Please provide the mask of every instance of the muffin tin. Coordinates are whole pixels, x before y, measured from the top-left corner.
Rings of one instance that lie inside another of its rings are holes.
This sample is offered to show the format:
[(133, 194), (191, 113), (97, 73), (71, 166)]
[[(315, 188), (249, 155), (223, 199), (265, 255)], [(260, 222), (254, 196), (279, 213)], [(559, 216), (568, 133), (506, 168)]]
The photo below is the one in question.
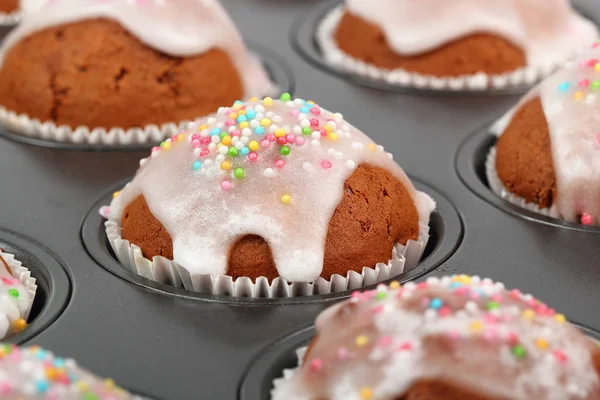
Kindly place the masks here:
[[(37, 299), (30, 328), (10, 340), (16, 343), (41, 345), (60, 355), (77, 359), (80, 364), (102, 376), (110, 376), (126, 388), (159, 400), (193, 399), (222, 399), (267, 400), (270, 381), (295, 362), (293, 350), (310, 340), (314, 319), (321, 310), (348, 294), (278, 300), (233, 299), (215, 296), (203, 296), (145, 281), (120, 268), (107, 248), (98, 207), (109, 202), (111, 192), (129, 180), (148, 151), (94, 151), (75, 145), (53, 145), (3, 132), (0, 138), (0, 182), (4, 183), (0, 216), (0, 245), (27, 263), (40, 283), (42, 296)], [(311, 39), (294, 27), (303, 26), (326, 4), (333, 6), (338, 2), (314, 0), (221, 0), (246, 38), (277, 58), (278, 69), (284, 72), (297, 97), (314, 99), (325, 108), (343, 113), (346, 119), (384, 146), (422, 189), (438, 199), (439, 207), (432, 224), (435, 235), (423, 264), (399, 279), (413, 279), (459, 273), (487, 276), (536, 295), (587, 329), (590, 336), (600, 329), (600, 302), (597, 294), (600, 281), (600, 230), (550, 221), (516, 209), (493, 195), (482, 177), (481, 162), (492, 142), (486, 128), (516, 102), (520, 95), (456, 95), (387, 91), (317, 68), (292, 44)], [(600, 25), (600, 8), (595, 0), (573, 0), (579, 9)]]

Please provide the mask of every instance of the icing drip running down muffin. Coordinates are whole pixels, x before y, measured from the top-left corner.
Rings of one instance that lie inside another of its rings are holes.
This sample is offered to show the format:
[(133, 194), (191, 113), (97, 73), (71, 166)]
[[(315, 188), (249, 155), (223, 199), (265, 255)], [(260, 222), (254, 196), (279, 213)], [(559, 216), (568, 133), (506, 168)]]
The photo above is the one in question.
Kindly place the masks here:
[(20, 348), (10, 344), (1, 344), (0, 349), (0, 394), (3, 400), (20, 400), (49, 399), (72, 400), (92, 399), (103, 400), (122, 400), (139, 398), (131, 395), (119, 387), (110, 379), (100, 379), (89, 372), (79, 367), (73, 359), (65, 359), (55, 356), (50, 352), (36, 346), (25, 348)]
[[(569, 221), (596, 225), (600, 223), (600, 128), (600, 45), (596, 45), (594, 49), (575, 62), (568, 65), (535, 88), (523, 98), (516, 108), (500, 121), (494, 129), (500, 134), (497, 144), (495, 163), (488, 168), (489, 181), (494, 190), (502, 195), (507, 192), (532, 205), (538, 210), (549, 210), (550, 215)], [(501, 183), (498, 188), (493, 184), (499, 179)]]
[(240, 101), (191, 127), (188, 133), (177, 135), (152, 150), (152, 156), (143, 161), (135, 177), (111, 203), (109, 219), (122, 225), (121, 237), (140, 248), (147, 260), (158, 255), (173, 260), (190, 274), (215, 276), (283, 278), (289, 282), (314, 282), (319, 276), (329, 280), (332, 274), (346, 275), (350, 271), (362, 272), (363, 267), (374, 267), (393, 258), (394, 245), (426, 241), (427, 225), (435, 204), (429, 196), (416, 190), (401, 168), (392, 160), (392, 156), (343, 119), (342, 114), (333, 114), (313, 102), (299, 99), (293, 100), (285, 93), (279, 101), (271, 99)]
[(594, 25), (577, 14), (567, 0), (427, 0), (423, 1), (405, 0), (346, 0), (340, 20), (333, 34), (333, 38), (340, 50), (351, 57), (387, 70), (399, 69), (424, 75), (440, 77), (455, 77), (483, 72), (492, 75), (498, 75), (510, 72), (529, 66), (536, 67), (553, 66), (572, 57), (580, 44), (591, 45), (598, 34)]
[(317, 334), (309, 346), (301, 366), (290, 377), (275, 381), (273, 400), (459, 400), (594, 400), (600, 398), (600, 347), (543, 302), (516, 290), (507, 291), (502, 284), (476, 277), (454, 276), (429, 279), (421, 284), (409, 283), (402, 287), (396, 282), (365, 293), (354, 293), (351, 299), (330, 308), (320, 315), (316, 322)]
[[(0, 339), (10, 336), (23, 330), (27, 327), (27, 322), (35, 293), (35, 280), (31, 278), (29, 272), (22, 267), (20, 262), (16, 261), (13, 256), (0, 251)], [(20, 280), (15, 277), (16, 271), (13, 272), (13, 269), (25, 270), (25, 276)]]
[(235, 99), (271, 93), (272, 85), (262, 67), (249, 53), (240, 34), (220, 4), (215, 0), (189, 0), (175, 1), (151, 0), (142, 2), (91, 0), (55, 0), (41, 11), (27, 14), (22, 23), (6, 39), (0, 53), (0, 104), (10, 111), (37, 119), (75, 128), (79, 126), (127, 129), (190, 120), (209, 114), (223, 104), (231, 104)]

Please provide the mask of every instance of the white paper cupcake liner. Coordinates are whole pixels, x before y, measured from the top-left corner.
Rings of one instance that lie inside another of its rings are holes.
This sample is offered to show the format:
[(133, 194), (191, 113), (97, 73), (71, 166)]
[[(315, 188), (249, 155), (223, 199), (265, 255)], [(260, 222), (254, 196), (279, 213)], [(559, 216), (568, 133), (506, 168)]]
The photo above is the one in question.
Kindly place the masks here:
[[(16, 259), (14, 255), (4, 252), (0, 249), (0, 255), (11, 269), (11, 275), (15, 278), (27, 289), (29, 296), (29, 301), (25, 310), (21, 313), (21, 317), (26, 321), (28, 321), (31, 310), (37, 290), (36, 279), (31, 276), (31, 273), (28, 268), (24, 267), (21, 262)], [(11, 331), (9, 329), (9, 336)]]
[(513, 204), (530, 211), (546, 216), (554, 218), (560, 218), (557, 207), (553, 205), (551, 208), (541, 208), (535, 203), (528, 202), (523, 198), (516, 195), (508, 191), (504, 186), (497, 173), (495, 165), (496, 165), (496, 148), (494, 145), (489, 152), (486, 161), (485, 167), (489, 186), (493, 192), (503, 199)]
[(315, 282), (307, 283), (298, 282), (290, 283), (284, 279), (277, 277), (270, 284), (266, 277), (258, 277), (254, 284), (249, 277), (240, 277), (234, 280), (231, 276), (223, 275), (219, 276), (191, 274), (184, 268), (173, 261), (158, 255), (151, 260), (144, 257), (140, 248), (121, 237), (121, 226), (117, 221), (107, 220), (105, 226), (108, 240), (118, 260), (124, 268), (138, 275), (156, 282), (178, 287), (182, 286), (187, 290), (199, 293), (239, 297), (262, 298), (283, 298), (334, 293), (357, 289), (362, 287), (379, 283), (392, 278), (416, 266), (421, 259), (429, 238), (429, 226), (420, 225), (419, 238), (415, 241), (409, 240), (406, 245), (396, 244), (392, 252), (392, 257), (387, 264), (379, 263), (373, 268), (364, 267), (361, 274), (351, 270), (344, 276), (333, 274), (329, 280), (318, 278)]
[(270, 391), (271, 397), (273, 400), (276, 389), (280, 386), (291, 379), (299, 370), (302, 366), (303, 360), (308, 349), (309, 348), (305, 346), (297, 349), (296, 351), (296, 355), (298, 362), (295, 368), (284, 369), (282, 372), (282, 376), (277, 378), (273, 380), (273, 389)]
[[(317, 28), (316, 37), (317, 41), (320, 46), (322, 55), (326, 62), (338, 70), (398, 87), (442, 91), (468, 91), (479, 92), (489, 90), (501, 90), (512, 89), (527, 86), (531, 86), (550, 74), (563, 63), (558, 62), (542, 66), (529, 66), (505, 74), (491, 75), (480, 73), (455, 77), (437, 77), (429, 75), (424, 75), (400, 69), (391, 70), (378, 67), (347, 55), (338, 47), (333, 35), (344, 13), (344, 6), (337, 6), (324, 17)], [(577, 51), (563, 59), (564, 62), (577, 55)]]
[(16, 12), (8, 13), (0, 13), (0, 27), (11, 27), (15, 26), (20, 23), (22, 16), (22, 12), (20, 11), (14, 11)]

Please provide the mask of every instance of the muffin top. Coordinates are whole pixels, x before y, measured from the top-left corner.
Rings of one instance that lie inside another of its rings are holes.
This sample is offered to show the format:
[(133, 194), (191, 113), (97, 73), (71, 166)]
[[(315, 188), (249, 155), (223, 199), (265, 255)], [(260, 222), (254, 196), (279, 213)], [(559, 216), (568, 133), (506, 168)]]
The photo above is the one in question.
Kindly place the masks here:
[(73, 359), (65, 359), (55, 356), (50, 352), (36, 346), (22, 348), (9, 344), (1, 344), (0, 349), (0, 397), (7, 400), (36, 399), (78, 400), (82, 399), (113, 400), (123, 400), (136, 398), (117, 386), (111, 379), (100, 379), (89, 372), (79, 367)]
[(7, 257), (12, 257), (0, 251), (0, 338), (4, 338), (10, 333), (18, 332), (27, 326), (25, 319), (32, 302), (32, 295), (29, 291), (18, 279), (13, 276)]
[(112, 202), (110, 220), (120, 221), (125, 207), (142, 193), (155, 219), (159, 220), (173, 239), (173, 260), (193, 274), (225, 275), (229, 250), (237, 238), (251, 234), (259, 235), (269, 243), (279, 275), (289, 281), (311, 282), (319, 276), (323, 268), (325, 241), (329, 222), (344, 193), (344, 183), (359, 165), (368, 164), (386, 169), (403, 184), (415, 204), (421, 224), (426, 225), (435, 204), (429, 196), (416, 190), (402, 169), (393, 161), (392, 156), (357, 129), (345, 121), (342, 115), (329, 112), (313, 102), (300, 99), (293, 100), (285, 93), (281, 100), (255, 99), (219, 109), (218, 113), (190, 126), (189, 131), (175, 136), (154, 149), (150, 158), (141, 161), (141, 166), (132, 182), (126, 186)]
[(382, 285), (372, 292), (354, 293), (351, 299), (327, 309), (316, 319), (317, 335), (309, 347), (301, 369), (274, 389), (274, 399), (398, 399), (407, 394), (412, 386), (422, 381), (443, 381), (488, 398), (556, 400), (599, 398), (600, 394), (600, 348), (546, 304), (517, 290), (507, 291), (501, 283), (468, 275), (429, 279), (422, 283)]
[(600, 150), (600, 61), (600, 45), (596, 45), (574, 62), (568, 64), (529, 92), (520, 102), (493, 127), (494, 132), (501, 134), (505, 131), (516, 112), (529, 102), (539, 98), (547, 121), (557, 188), (556, 198), (553, 202), (563, 219), (576, 222), (590, 223), (600, 221)]
[(423, 1), (403, 0), (346, 0), (346, 6), (349, 12), (379, 26), (383, 31), (388, 43), (393, 50), (402, 55), (418, 55), (435, 49), (449, 42), (470, 34), (485, 32), (499, 35), (511, 41), (525, 50), (529, 65), (543, 65), (561, 62), (575, 50), (574, 44), (591, 45), (598, 35), (594, 25), (577, 14), (572, 8), (568, 0), (427, 0)]
[(97, 0), (60, 0), (48, 1), (42, 6), (41, 0), (30, 0), (29, 10), (18, 27), (9, 34), (3, 44), (0, 53), (0, 65), (3, 61), (6, 53), (16, 43), (33, 33), (52, 27), (85, 20), (104, 18), (116, 21), (147, 46), (167, 55), (177, 57), (186, 57), (202, 54), (214, 48), (222, 49), (227, 53), (239, 72), (244, 85), (247, 96), (270, 93), (272, 86), (266, 73), (258, 62), (249, 53), (239, 32), (218, 0), (180, 0), (176, 1), (158, 0), (137, 1)]

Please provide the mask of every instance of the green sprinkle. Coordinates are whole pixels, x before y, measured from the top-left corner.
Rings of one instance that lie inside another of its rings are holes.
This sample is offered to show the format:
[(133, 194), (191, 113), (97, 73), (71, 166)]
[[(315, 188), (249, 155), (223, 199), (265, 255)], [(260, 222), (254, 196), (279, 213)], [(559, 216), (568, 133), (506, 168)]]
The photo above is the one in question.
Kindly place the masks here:
[(234, 177), (238, 179), (243, 179), (245, 176), (245, 172), (244, 168), (236, 168), (234, 171)]
[(289, 147), (287, 146), (282, 146), (280, 149), (280, 154), (284, 156), (285, 156), (289, 155), (291, 151)]
[(291, 95), (288, 93), (283, 93), (280, 98), (281, 101), (285, 101), (286, 102), (291, 100)]
[(234, 147), (230, 147), (228, 151), (228, 155), (231, 157), (236, 157), (239, 153), (239, 151)]
[(219, 135), (221, 139), (222, 139), (229, 134), (225, 132), (221, 132), (220, 135)]
[(386, 298), (387, 297), (387, 293), (385, 292), (378, 292), (376, 296), (376, 297), (378, 300), (382, 300)]
[(517, 345), (513, 347), (511, 351), (514, 356), (519, 359), (523, 359), (526, 357), (527, 353), (524, 347), (520, 345)]
[(303, 135), (311, 135), (312, 131), (310, 127), (305, 127), (301, 129), (303, 130), (302, 131)]
[(13, 288), (14, 289), (9, 289), (8, 293), (13, 297), (17, 298), (19, 297), (19, 293), (18, 290), (17, 290)]
[(596, 80), (591, 83), (591, 88), (595, 90), (596, 90), (600, 89), (600, 81)]
[(499, 308), (499, 303), (494, 301), (492, 301), (486, 304), (486, 310), (491, 311), (489, 310), (493, 310)]

